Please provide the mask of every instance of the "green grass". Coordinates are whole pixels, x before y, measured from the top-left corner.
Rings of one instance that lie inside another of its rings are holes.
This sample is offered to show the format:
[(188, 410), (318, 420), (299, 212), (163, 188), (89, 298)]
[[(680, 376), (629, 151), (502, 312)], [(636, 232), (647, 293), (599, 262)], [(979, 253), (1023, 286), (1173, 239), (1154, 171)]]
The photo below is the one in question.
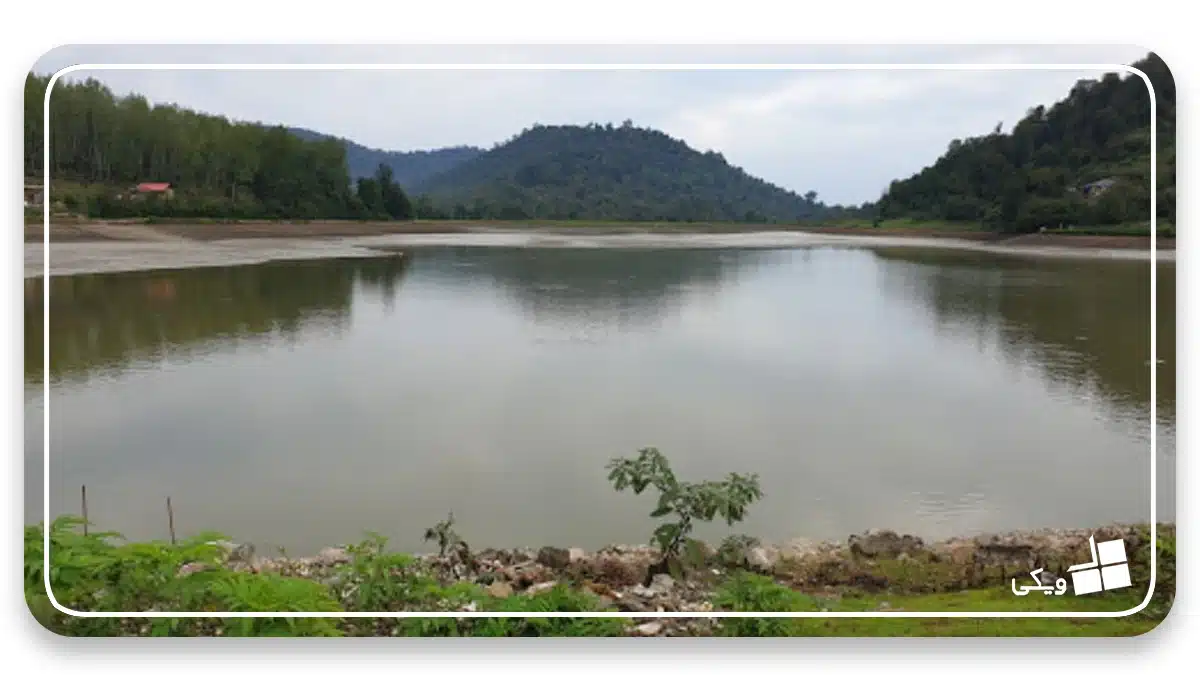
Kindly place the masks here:
[[(822, 586), (834, 589), (832, 594), (808, 594), (782, 586), (777, 580), (751, 574), (736, 574), (722, 586), (714, 604), (718, 608), (740, 611), (802, 611), (1025, 612), (1073, 611), (1084, 612), (1122, 612), (1141, 604), (1149, 584), (1149, 546), (1138, 546), (1131, 551), (1132, 588), (1083, 596), (1014, 595), (1007, 577), (1013, 573), (1012, 568), (987, 581), (974, 580), (985, 587), (949, 590), (967, 582), (966, 568), (920, 556), (907, 560), (852, 561), (836, 567), (836, 573), (820, 580)], [(1158, 571), (1153, 598), (1145, 609), (1128, 617), (1079, 618), (943, 618), (729, 619), (721, 626), (723, 635), (832, 636), (1001, 636), (1104, 637), (1140, 635), (1155, 629), (1168, 614), (1174, 601), (1176, 540), (1174, 525), (1159, 525), (1157, 543)], [(868, 572), (888, 588), (888, 592), (863, 593), (848, 584), (848, 578)], [(1138, 539), (1149, 542), (1149, 527), (1141, 526)], [(799, 569), (797, 573), (810, 581), (815, 569)], [(1064, 561), (1047, 561), (1048, 568)]]
[[(1140, 603), (1145, 591), (1120, 592), (1083, 596), (1014, 596), (1009, 588), (990, 588), (949, 593), (849, 595), (834, 599), (824, 599), (788, 589), (765, 577), (747, 574), (735, 576), (721, 589), (715, 607), (736, 611), (808, 611), (1019, 612), (1082, 611), (1111, 612), (1124, 611)], [(1066, 637), (1138, 635), (1152, 630), (1161, 622), (1161, 616), (1149, 609), (1129, 617), (1084, 619), (1064, 618), (880, 618), (780, 619), (741, 618), (724, 620), (720, 633), (727, 636), (865, 636), (888, 637), (911, 636), (1046, 636)]]

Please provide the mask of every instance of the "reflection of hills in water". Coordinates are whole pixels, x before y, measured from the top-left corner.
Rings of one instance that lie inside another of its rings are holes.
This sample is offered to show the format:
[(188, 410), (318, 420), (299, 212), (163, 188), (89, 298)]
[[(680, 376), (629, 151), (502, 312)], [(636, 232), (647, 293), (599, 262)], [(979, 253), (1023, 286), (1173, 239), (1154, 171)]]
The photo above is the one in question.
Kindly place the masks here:
[[(903, 288), (906, 294), (920, 293), (923, 303), (932, 308), (941, 328), (973, 332), (981, 343), (996, 342), (1011, 359), (1035, 363), (1055, 382), (1069, 384), (1072, 388), (1098, 391), (1106, 399), (1144, 415), (1150, 400), (1150, 265), (1146, 262), (1006, 256), (983, 253), (929, 249), (878, 249), (874, 253), (885, 260), (911, 264), (884, 266), (884, 290)], [(1158, 376), (1157, 389), (1159, 418), (1175, 420), (1175, 265), (1158, 264)]]
[[(253, 265), (50, 277), (50, 362), (52, 379), (90, 375), (98, 371), (121, 370), (141, 361), (156, 361), (184, 349), (203, 349), (222, 342), (295, 335), (303, 330), (337, 330), (347, 320), (356, 283), (367, 289), (378, 289), (387, 303), (393, 295), (406, 263), (405, 258), (393, 257), (277, 262)], [(43, 357), (43, 278), (25, 279), (25, 381), (42, 381)]]
[(416, 252), (418, 264), (431, 268), (429, 274), (450, 276), (473, 283), (489, 280), (533, 322), (556, 327), (619, 326), (623, 328), (652, 327), (676, 310), (690, 296), (712, 290), (734, 279), (740, 271), (755, 267), (771, 252), (758, 250), (671, 249), (652, 250), (636, 249), (539, 248), (515, 249), (455, 248)]

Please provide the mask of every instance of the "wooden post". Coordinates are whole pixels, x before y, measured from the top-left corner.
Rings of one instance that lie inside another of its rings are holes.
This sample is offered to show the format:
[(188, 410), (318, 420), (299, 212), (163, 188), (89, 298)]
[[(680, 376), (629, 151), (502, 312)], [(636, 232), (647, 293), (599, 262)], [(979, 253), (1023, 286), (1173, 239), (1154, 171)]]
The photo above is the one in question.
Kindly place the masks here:
[(172, 546), (176, 545), (176, 537), (174, 524), (173, 511), (170, 497), (167, 497), (167, 508), (169, 524), (169, 529), (171, 542)]
[(82, 519), (83, 517), (83, 532), (86, 537), (88, 534), (88, 512), (86, 492), (86, 485), (81, 485)]

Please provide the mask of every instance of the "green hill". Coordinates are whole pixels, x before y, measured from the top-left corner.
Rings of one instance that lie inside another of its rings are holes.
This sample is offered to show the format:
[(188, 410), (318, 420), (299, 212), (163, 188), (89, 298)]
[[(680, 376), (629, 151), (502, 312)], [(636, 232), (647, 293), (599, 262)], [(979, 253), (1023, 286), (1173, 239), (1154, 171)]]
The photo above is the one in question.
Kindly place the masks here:
[(817, 202), (815, 191), (803, 197), (761, 180), (728, 163), (718, 152), (701, 153), (660, 131), (635, 127), (629, 121), (622, 125), (552, 126), (537, 125), (491, 150), (435, 176), (413, 189), (437, 208), (452, 210), (455, 217), (612, 220), (635, 221), (731, 221), (764, 222), (822, 218), (841, 211)]
[[(818, 202), (814, 191), (801, 196), (765, 182), (728, 163), (718, 152), (701, 153), (661, 132), (631, 125), (537, 126), (486, 152), (468, 146), (421, 152), (386, 152), (310, 130), (235, 121), (170, 105), (152, 105), (141, 95), (117, 96), (99, 81), (59, 82), (51, 99), (51, 165), (53, 209), (95, 217), (322, 218), (395, 218), (584, 219), (588, 220), (793, 222), (846, 215), (847, 211)], [(28, 181), (42, 181), (42, 102), (49, 77), (30, 74), (25, 85), (24, 170)], [(170, 195), (139, 196), (131, 191), (142, 182), (170, 183)], [(411, 202), (404, 193), (422, 195)]]
[[(1099, 80), (1079, 80), (1064, 99), (1050, 107), (1036, 106), (1007, 134), (998, 125), (994, 133), (950, 142), (948, 150), (933, 164), (908, 179), (893, 181), (876, 205), (879, 217), (981, 222), (993, 229), (1018, 232), (1062, 225), (1089, 226), (1148, 222), (1150, 209), (1150, 119), (1149, 94), (1143, 81), (1135, 75), (1106, 74)], [(1146, 73), (1153, 84), (1157, 100), (1158, 141), (1157, 214), (1160, 222), (1175, 224), (1175, 84), (1168, 67), (1158, 56), (1152, 54), (1132, 65)]]

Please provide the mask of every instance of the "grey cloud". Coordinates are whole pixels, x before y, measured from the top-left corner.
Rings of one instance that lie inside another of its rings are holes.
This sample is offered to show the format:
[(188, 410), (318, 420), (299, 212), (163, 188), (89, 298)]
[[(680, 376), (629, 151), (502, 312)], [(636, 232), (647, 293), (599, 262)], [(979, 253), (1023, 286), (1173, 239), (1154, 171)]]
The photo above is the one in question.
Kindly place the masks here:
[[(987, 133), (999, 121), (1010, 127), (1031, 106), (1055, 102), (1078, 78), (1099, 76), (1094, 72), (845, 71), (841, 72), (749, 71), (663, 72), (635, 71), (327, 71), (323, 72), (171, 71), (76, 72), (75, 77), (95, 76), (121, 94), (137, 91), (156, 103), (169, 102), (238, 119), (303, 126), (386, 149), (415, 149), (465, 144), (490, 147), (536, 122), (545, 124), (634, 121), (639, 125), (659, 128), (702, 150), (715, 149), (751, 173), (796, 191), (817, 190), (828, 203), (856, 203), (877, 197), (891, 179), (905, 176), (934, 161), (952, 138)], [(40, 59), (34, 70), (45, 73), (75, 63), (487, 63), (963, 63), (1130, 63), (1146, 54), (1137, 46), (653, 46), (85, 46), (57, 48)]]

